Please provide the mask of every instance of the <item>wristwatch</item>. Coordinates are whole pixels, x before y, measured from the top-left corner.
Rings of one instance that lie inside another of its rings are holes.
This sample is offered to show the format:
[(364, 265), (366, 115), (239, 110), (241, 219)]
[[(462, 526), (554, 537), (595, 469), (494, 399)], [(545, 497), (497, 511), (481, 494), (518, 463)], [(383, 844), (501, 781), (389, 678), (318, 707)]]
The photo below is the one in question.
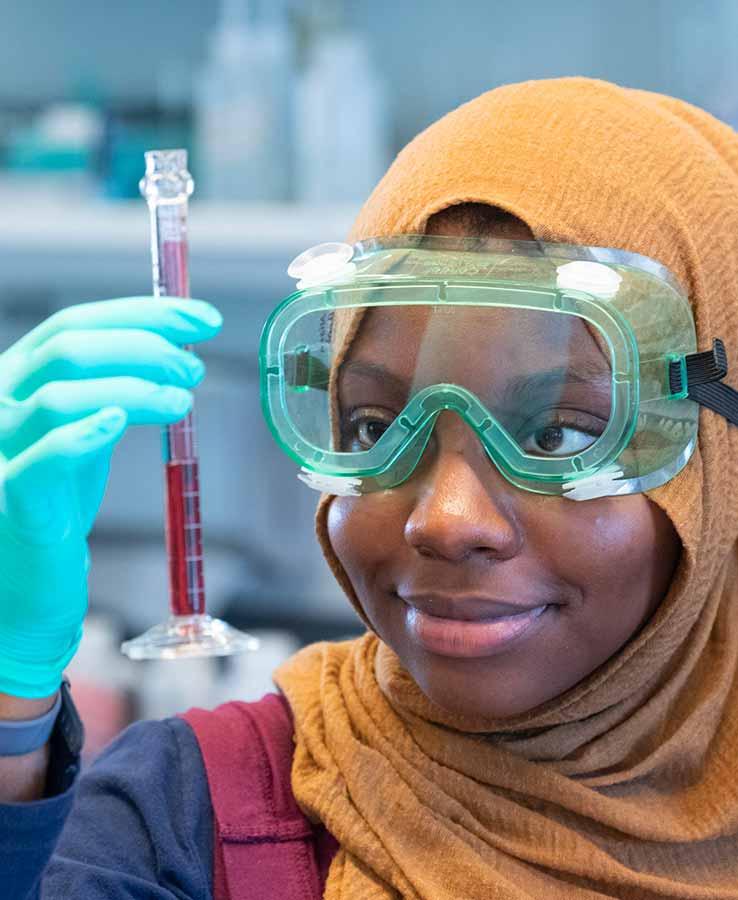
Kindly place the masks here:
[(80, 756), (84, 741), (84, 729), (82, 721), (72, 699), (69, 680), (65, 676), (60, 687), (61, 705), (49, 740), (50, 748), (49, 762), (44, 796), (49, 797), (65, 792), (74, 782), (80, 770)]

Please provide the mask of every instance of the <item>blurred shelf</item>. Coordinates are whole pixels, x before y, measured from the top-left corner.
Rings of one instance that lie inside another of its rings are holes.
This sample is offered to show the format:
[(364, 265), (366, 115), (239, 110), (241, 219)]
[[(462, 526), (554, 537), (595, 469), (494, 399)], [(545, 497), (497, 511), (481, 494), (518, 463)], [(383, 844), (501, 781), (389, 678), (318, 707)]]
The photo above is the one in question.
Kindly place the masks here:
[[(0, 222), (0, 248), (42, 252), (46, 249), (53, 251), (134, 253), (139, 256), (148, 239), (148, 215), (143, 201), (98, 202), (34, 198), (27, 202), (15, 191), (6, 194), (0, 186), (0, 208), (4, 209)], [(236, 205), (207, 205), (193, 201), (190, 207), (189, 227), (191, 244), (200, 253), (231, 255), (246, 252), (253, 254), (281, 254), (296, 247), (304, 249), (313, 241), (344, 240), (358, 211), (355, 207), (338, 206), (314, 207), (283, 205), (240, 206)]]
[[(0, 178), (0, 306), (23, 307), (46, 301), (50, 309), (86, 299), (150, 293), (149, 220), (144, 200), (108, 202), (31, 192), (26, 195), (6, 188)], [(189, 221), (190, 258), (194, 295), (210, 299), (258, 297), (268, 306), (291, 290), (293, 283), (285, 272), (290, 261), (301, 251), (324, 241), (345, 240), (358, 210), (352, 207), (313, 207), (284, 205), (254, 206), (200, 204), (192, 202)], [(40, 308), (35, 316), (47, 313)]]

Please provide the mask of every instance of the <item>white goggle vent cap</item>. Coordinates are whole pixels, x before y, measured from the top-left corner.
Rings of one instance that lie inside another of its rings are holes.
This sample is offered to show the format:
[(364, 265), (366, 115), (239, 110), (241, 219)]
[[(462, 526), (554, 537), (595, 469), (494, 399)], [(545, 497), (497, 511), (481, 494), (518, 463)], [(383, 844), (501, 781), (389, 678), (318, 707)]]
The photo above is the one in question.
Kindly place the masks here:
[(299, 280), (296, 288), (300, 289), (350, 275), (356, 270), (356, 266), (351, 261), (354, 255), (354, 249), (352, 245), (340, 242), (327, 242), (315, 246), (305, 251), (295, 258), (288, 268), (288, 276)]
[(581, 260), (570, 262), (557, 267), (557, 288), (562, 289), (580, 290), (595, 295), (604, 299), (611, 299), (616, 296), (623, 278), (617, 271), (602, 263)]

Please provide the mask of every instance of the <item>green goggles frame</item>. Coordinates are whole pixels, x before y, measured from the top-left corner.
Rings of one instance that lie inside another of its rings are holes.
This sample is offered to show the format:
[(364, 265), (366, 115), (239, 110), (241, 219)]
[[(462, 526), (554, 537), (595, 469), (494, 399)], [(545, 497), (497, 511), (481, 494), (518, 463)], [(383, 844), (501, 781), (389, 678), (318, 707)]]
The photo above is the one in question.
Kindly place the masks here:
[[(529, 242), (465, 239), (405, 235), (354, 245), (350, 264), (321, 283), (311, 282), (285, 299), (269, 317), (262, 334), (260, 350), (261, 397), (264, 415), (277, 443), (301, 468), (300, 478), (316, 489), (337, 494), (355, 494), (392, 488), (406, 480), (417, 467), (439, 414), (446, 409), (457, 413), (474, 430), (497, 468), (510, 482), (526, 490), (549, 494), (567, 494), (575, 499), (641, 491), (669, 479), (686, 464), (695, 446), (698, 404), (686, 396), (683, 379), (673, 379), (674, 370), (682, 372), (687, 356), (697, 348), (689, 301), (671, 275), (654, 260), (618, 251)], [(576, 316), (595, 328), (608, 344), (612, 366), (611, 419), (597, 440), (579, 453), (562, 458), (528, 455), (474, 393), (456, 384), (432, 384), (415, 395), (372, 448), (359, 452), (339, 452), (315, 445), (303, 436), (289, 414), (290, 393), (329, 389), (331, 356), (324, 346), (289, 345), (290, 330), (301, 318), (344, 310), (397, 306), (489, 307), (541, 311), (555, 315)], [(644, 416), (665, 413), (688, 425), (665, 459), (649, 472), (628, 470), (618, 463)], [(613, 295), (560, 284), (555, 275), (562, 263), (583, 259), (616, 272), (623, 287)], [(512, 271), (506, 272), (505, 261), (513, 260)]]

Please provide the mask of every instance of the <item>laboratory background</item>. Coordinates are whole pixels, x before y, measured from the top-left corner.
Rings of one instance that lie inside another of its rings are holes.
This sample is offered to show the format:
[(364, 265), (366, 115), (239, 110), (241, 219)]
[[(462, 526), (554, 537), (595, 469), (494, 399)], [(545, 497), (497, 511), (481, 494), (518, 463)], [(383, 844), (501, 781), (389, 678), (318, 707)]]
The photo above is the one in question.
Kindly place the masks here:
[(149, 214), (138, 188), (146, 149), (186, 147), (195, 184), (189, 219), (191, 294), (213, 302), (225, 316), (220, 335), (197, 349), (208, 369), (195, 395), (200, 464), (205, 586), (208, 610), (261, 639), (261, 650), (231, 657), (133, 662), (120, 653), (120, 643), (165, 618), (168, 599), (160, 429), (156, 425), (131, 427), (114, 452), (108, 489), (91, 536), (90, 611), (82, 646), (68, 673), (88, 731), (88, 759), (130, 721), (236, 699), (255, 700), (272, 688), (271, 671), (306, 642), (352, 638), (364, 629), (327, 568), (314, 537), (313, 518), (318, 495), (297, 480), (297, 467), (277, 449), (260, 413), (257, 354), (260, 331), (267, 314), (293, 289), (286, 267), (298, 253), (320, 242), (343, 240), (362, 203), (401, 147), (446, 111), (501, 83), (581, 74), (682, 97), (738, 127), (738, 1), (624, 0), (609, 2), (527, 0), (524, 4), (483, 0), (374, 0), (370, 3), (341, 0), (132, 0), (114, 5), (86, 0), (3, 0), (0, 36), (0, 352), (56, 310), (74, 303), (151, 293)]

